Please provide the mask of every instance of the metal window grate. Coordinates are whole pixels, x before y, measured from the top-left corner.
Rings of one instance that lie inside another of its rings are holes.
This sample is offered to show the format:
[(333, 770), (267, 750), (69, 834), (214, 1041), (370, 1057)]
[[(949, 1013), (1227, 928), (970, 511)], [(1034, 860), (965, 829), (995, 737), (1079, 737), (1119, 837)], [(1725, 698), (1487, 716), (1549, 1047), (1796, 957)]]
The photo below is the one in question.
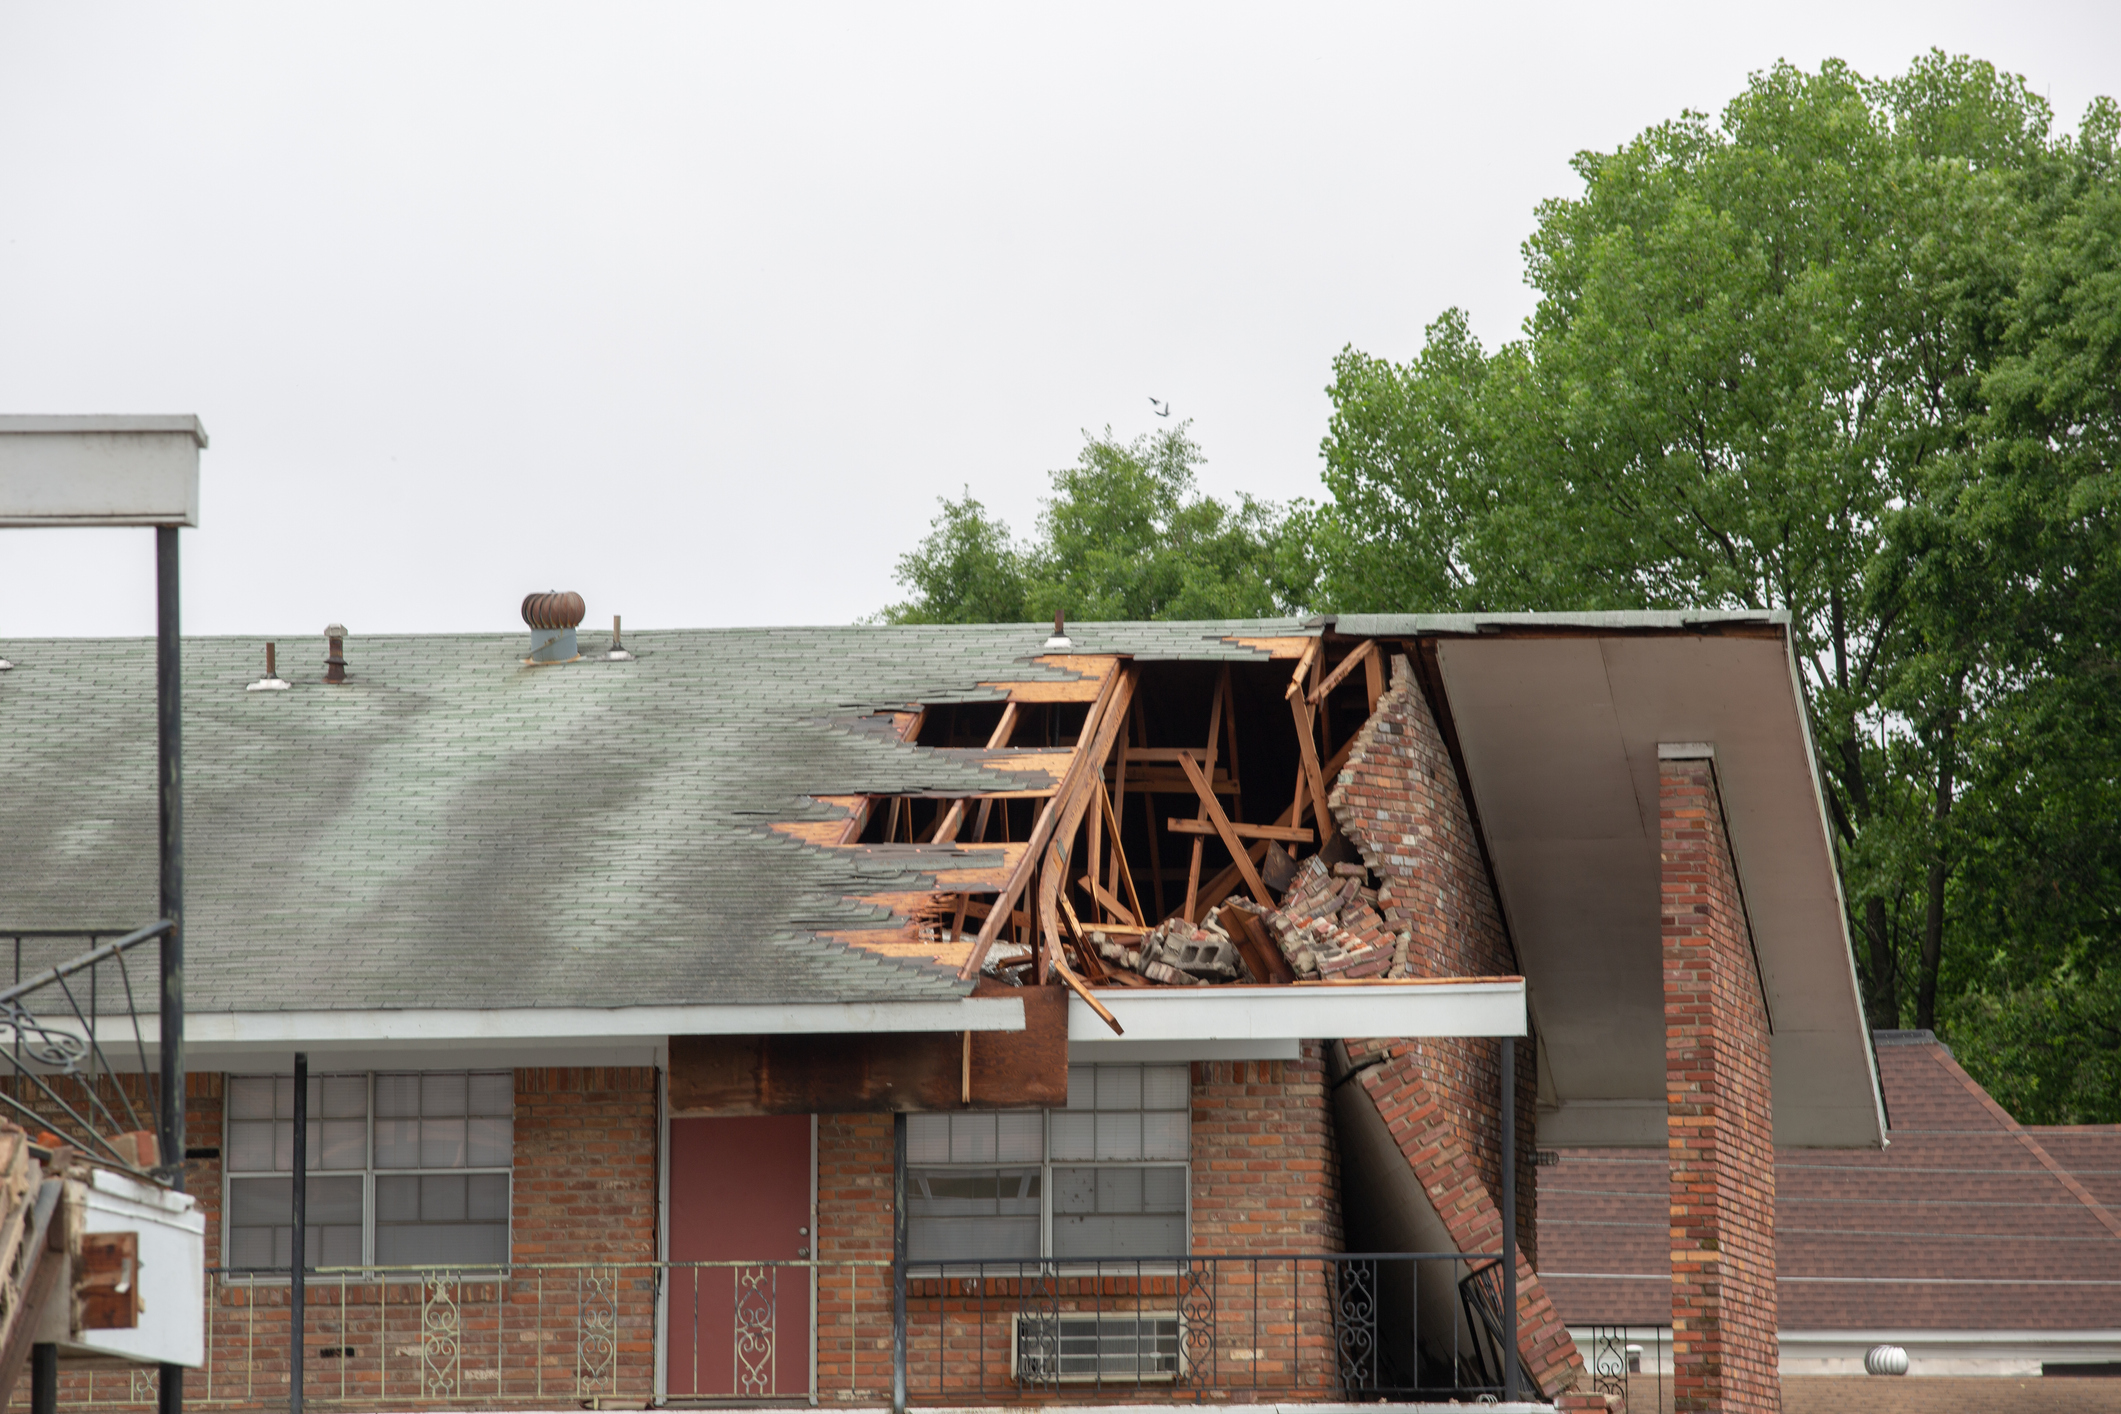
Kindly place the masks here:
[(1014, 1318), (1012, 1374), (1021, 1386), (1076, 1383), (1174, 1382), (1183, 1372), (1184, 1359), (1181, 1320), (1176, 1312), (1137, 1314), (1017, 1314)]

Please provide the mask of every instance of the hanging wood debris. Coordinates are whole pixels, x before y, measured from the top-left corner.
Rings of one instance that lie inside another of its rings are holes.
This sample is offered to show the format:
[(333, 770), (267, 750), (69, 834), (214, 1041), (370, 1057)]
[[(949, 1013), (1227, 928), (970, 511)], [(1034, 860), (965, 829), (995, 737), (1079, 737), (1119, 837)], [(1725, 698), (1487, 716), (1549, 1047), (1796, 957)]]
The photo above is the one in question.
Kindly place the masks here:
[(1002, 788), (820, 797), (846, 809), (844, 824), (779, 827), (813, 843), (915, 863), (936, 880), (933, 893), (862, 896), (899, 920), (872, 930), (835, 931), (831, 937), (878, 953), (954, 965), (961, 980), (1069, 987), (1118, 1030), (1097, 990), (1128, 987), (1329, 984), (1408, 976), (1408, 937), (1390, 924), (1389, 882), (1374, 873), (1334, 816), (1328, 797), (1387, 692), (1388, 662), (1417, 690), (1405, 645), (1319, 636), (1233, 641), (1223, 661), (1144, 661), (1070, 653), (1033, 659), (1046, 676), (986, 684), (1000, 700), (918, 705), (874, 719), (874, 735), (1004, 781)]

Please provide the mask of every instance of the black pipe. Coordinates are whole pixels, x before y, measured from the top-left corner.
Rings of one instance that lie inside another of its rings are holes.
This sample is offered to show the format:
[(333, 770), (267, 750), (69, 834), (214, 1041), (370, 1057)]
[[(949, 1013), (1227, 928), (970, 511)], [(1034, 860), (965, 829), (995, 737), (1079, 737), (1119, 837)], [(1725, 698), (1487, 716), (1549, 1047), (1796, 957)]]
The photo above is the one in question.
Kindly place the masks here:
[(54, 1343), (35, 1343), (31, 1348), (31, 1414), (57, 1414), (58, 1371), (57, 1348)]
[(292, 1223), (290, 1273), (290, 1414), (301, 1414), (303, 1407), (306, 1283), (306, 1211), (308, 1088), (308, 1056), (297, 1052), (294, 1061), (292, 1183)]
[(908, 1116), (903, 1112), (894, 1112), (893, 1264), (893, 1369), (892, 1408), (895, 1414), (904, 1414), (907, 1404), (907, 1195)]
[[(184, 1191), (186, 1146), (185, 1103), (183, 961), (183, 882), (180, 641), (178, 528), (172, 526), (156, 527), (157, 578), (157, 691), (160, 917), (171, 922), (160, 943), (160, 1100), (159, 1133), (161, 1166), (173, 1190)], [(180, 1414), (183, 1407), (183, 1367), (166, 1363), (159, 1366), (158, 1407), (160, 1414)]]
[(1503, 1300), (1507, 1346), (1503, 1354), (1503, 1401), (1512, 1404), (1519, 1399), (1518, 1313), (1516, 1263), (1517, 1246), (1515, 1074), (1515, 1037), (1500, 1037), (1501, 1200), (1503, 1211)]

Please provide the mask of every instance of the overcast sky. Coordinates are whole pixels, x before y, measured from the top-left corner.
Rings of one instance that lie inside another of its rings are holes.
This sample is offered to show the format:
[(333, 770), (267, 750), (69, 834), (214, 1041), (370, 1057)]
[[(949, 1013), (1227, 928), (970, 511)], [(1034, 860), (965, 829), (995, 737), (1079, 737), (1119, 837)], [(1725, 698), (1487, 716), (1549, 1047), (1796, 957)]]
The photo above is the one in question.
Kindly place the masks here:
[[(1531, 307), (1518, 254), (1539, 199), (1575, 190), (1567, 159), (1692, 108), (1718, 111), (1757, 68), (1834, 56), (1888, 74), (1930, 45), (1981, 56), (2027, 76), (2072, 128), (2090, 97), (2121, 91), (2121, 6), (2105, 3), (1368, 5), (396, 5), (93, 5), (0, 4), (0, 412), (197, 412), (208, 427), (200, 529), (184, 532), (186, 631), (310, 636), (335, 619), (362, 633), (515, 628), (526, 591), (565, 588), (640, 627), (851, 621), (896, 597), (892, 564), (961, 487), (1028, 528), (1051, 468), (1073, 460), (1083, 429), (1151, 430), (1150, 396), (1165, 398), (1207, 450), (1206, 490), (1316, 495), (1330, 360), (1344, 344), (1404, 359), (1442, 308), (1461, 305), (1490, 344), (1512, 336)], [(0, 531), (0, 644), (40, 634), (143, 634), (153, 627), (150, 531)]]

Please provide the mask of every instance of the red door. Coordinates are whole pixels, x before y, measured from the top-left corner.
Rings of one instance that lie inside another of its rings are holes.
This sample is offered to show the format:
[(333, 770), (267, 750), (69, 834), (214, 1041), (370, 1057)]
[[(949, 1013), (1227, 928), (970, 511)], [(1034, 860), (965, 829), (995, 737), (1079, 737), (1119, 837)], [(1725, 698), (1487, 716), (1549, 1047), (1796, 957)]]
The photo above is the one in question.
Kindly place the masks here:
[[(762, 1265), (810, 1256), (811, 1122), (808, 1116), (672, 1119), (670, 1127), (670, 1221), (667, 1390), (670, 1398), (755, 1398), (808, 1395), (811, 1363), (810, 1268)], [(739, 1266), (688, 1266), (684, 1263), (735, 1263)]]

